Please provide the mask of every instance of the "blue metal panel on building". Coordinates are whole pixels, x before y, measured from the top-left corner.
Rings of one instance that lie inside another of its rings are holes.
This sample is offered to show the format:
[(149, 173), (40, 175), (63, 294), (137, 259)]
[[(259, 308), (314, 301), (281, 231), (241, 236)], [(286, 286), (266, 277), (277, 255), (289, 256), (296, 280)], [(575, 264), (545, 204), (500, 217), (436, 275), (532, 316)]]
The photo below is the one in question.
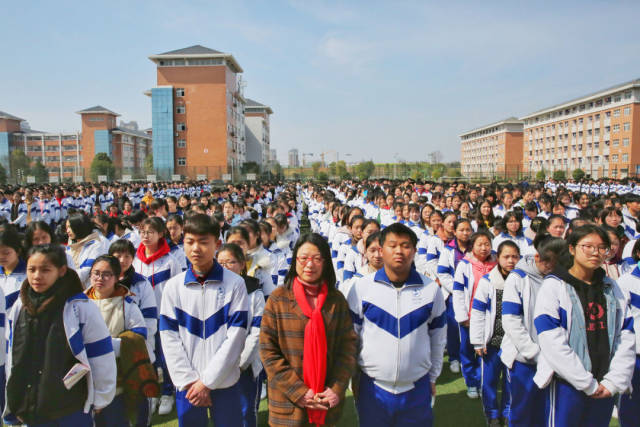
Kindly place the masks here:
[(6, 132), (0, 132), (0, 162), (7, 172), (11, 169), (9, 169), (9, 143), (10, 133)]
[(174, 172), (174, 135), (173, 112), (173, 87), (162, 87), (160, 88), (152, 88), (152, 125), (153, 159), (154, 171), (159, 179), (168, 179)]
[(110, 157), (112, 157), (112, 136), (110, 130), (94, 130), (94, 140), (95, 154), (100, 153), (106, 153)]

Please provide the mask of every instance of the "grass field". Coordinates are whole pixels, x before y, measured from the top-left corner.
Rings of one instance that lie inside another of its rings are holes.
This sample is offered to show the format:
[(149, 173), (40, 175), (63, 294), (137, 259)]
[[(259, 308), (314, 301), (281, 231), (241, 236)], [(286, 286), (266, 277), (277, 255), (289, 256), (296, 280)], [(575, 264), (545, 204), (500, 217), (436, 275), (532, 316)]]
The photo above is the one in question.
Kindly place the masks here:
[[(466, 396), (466, 388), (460, 374), (451, 374), (446, 361), (442, 374), (437, 383), (437, 394), (434, 409), (434, 426), (439, 427), (481, 427), (486, 425), (482, 410), (482, 405), (480, 399), (472, 400)], [(338, 427), (352, 427), (358, 425), (353, 398), (349, 392), (344, 413)], [(175, 411), (171, 414), (163, 417), (156, 415), (153, 420), (153, 426), (178, 427)], [(259, 427), (267, 426), (267, 403), (264, 399), (260, 404)], [(615, 418), (609, 426), (619, 426)]]

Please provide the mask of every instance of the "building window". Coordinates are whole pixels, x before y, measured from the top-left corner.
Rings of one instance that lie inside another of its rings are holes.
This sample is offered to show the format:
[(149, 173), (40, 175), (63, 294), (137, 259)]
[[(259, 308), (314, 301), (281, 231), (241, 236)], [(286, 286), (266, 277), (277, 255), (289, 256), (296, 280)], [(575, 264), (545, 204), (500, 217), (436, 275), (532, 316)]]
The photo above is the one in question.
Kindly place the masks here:
[(177, 106), (176, 109), (176, 113), (179, 114), (185, 114), (186, 111), (185, 106)]
[(622, 154), (622, 162), (627, 163), (629, 159), (629, 155), (627, 153), (623, 153), (625, 154)]
[(186, 158), (182, 157), (181, 157), (177, 159), (177, 165), (180, 166), (186, 166)]
[(623, 138), (623, 146), (629, 146), (629, 138)]
[(625, 122), (623, 125), (623, 130), (625, 131), (629, 131), (630, 129), (630, 122)]
[(613, 142), (612, 146), (613, 145), (615, 147), (619, 146), (619, 139), (614, 139)]
[(177, 131), (184, 131), (186, 130), (186, 126), (185, 123), (177, 123), (176, 128)]
[(620, 128), (619, 124), (614, 124), (613, 127), (613, 132), (615, 133), (619, 132)]
[(177, 140), (177, 147), (180, 148), (185, 148), (186, 146), (186, 140), (182, 139), (178, 139), (180, 140)]
[(628, 91), (624, 93), (624, 98), (626, 99), (630, 99), (632, 95), (632, 92), (630, 91)]
[(620, 109), (617, 109), (613, 111), (613, 117), (619, 117), (620, 115)]
[(176, 91), (176, 96), (179, 97), (184, 97), (185, 95), (185, 89), (183, 88), (177, 88)]
[(617, 154), (613, 154), (611, 157), (612, 162), (618, 162), (618, 156)]
[(625, 116), (629, 116), (630, 114), (630, 107), (625, 107), (624, 110), (624, 114)]
[(93, 122), (100, 122), (104, 121), (104, 118), (102, 117), (92, 117), (88, 119), (88, 121)]
[(621, 100), (621, 95), (616, 95), (614, 98), (614, 102), (620, 102)]

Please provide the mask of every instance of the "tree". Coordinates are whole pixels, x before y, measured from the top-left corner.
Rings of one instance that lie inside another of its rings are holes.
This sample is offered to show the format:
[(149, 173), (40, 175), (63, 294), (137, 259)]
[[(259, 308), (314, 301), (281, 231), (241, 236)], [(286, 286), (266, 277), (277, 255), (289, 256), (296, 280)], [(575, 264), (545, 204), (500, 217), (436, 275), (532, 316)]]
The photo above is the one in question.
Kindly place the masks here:
[(151, 153), (145, 158), (144, 163), (144, 169), (146, 174), (153, 174), (154, 167), (153, 162), (153, 154)]
[(579, 181), (583, 179), (585, 175), (585, 171), (579, 168), (572, 171), (572, 176), (574, 180)]
[(271, 173), (279, 179), (282, 177), (282, 167), (278, 161), (273, 161), (271, 167)]
[(546, 176), (544, 169), (542, 169), (536, 173), (536, 180), (541, 181), (545, 180)]
[(6, 170), (1, 164), (0, 166), (0, 184), (6, 184), (7, 178)]
[(244, 163), (241, 168), (241, 173), (245, 174), (250, 173), (260, 174), (260, 166), (254, 161), (250, 161)]
[(322, 163), (318, 161), (314, 162), (311, 165), (313, 172), (313, 176), (317, 176), (322, 165)]
[(46, 168), (42, 163), (40, 158), (37, 158), (34, 165), (31, 169), (31, 174), (34, 176), (37, 183), (43, 183), (48, 181), (48, 172)]
[(30, 160), (23, 150), (16, 149), (11, 152), (10, 157), (10, 176), (14, 178), (17, 184), (18, 183), (24, 182), (26, 176), (30, 174)]
[(342, 179), (346, 179), (350, 178), (350, 174), (348, 173), (347, 166), (345, 162), (346, 161), (338, 161), (336, 164), (336, 171), (335, 175), (336, 175)]
[(98, 176), (103, 175), (107, 175), (107, 180), (112, 180), (115, 176), (115, 167), (111, 159), (106, 153), (98, 153), (94, 158), (92, 162), (90, 167), (90, 171), (91, 177), (94, 182), (98, 181)]
[(552, 174), (554, 180), (565, 180), (566, 178), (566, 176), (565, 171), (561, 170), (557, 170), (553, 172), (553, 176)]
[(328, 172), (330, 176), (336, 176), (337, 174), (337, 166), (336, 162), (331, 162), (328, 166)]
[(319, 172), (317, 176), (317, 179), (321, 181), (326, 181), (328, 180), (328, 176), (326, 172)]
[(355, 172), (358, 177), (362, 180), (368, 179), (373, 173), (375, 169), (375, 164), (371, 161), (365, 161), (367, 162), (362, 162), (357, 165), (356, 164)]

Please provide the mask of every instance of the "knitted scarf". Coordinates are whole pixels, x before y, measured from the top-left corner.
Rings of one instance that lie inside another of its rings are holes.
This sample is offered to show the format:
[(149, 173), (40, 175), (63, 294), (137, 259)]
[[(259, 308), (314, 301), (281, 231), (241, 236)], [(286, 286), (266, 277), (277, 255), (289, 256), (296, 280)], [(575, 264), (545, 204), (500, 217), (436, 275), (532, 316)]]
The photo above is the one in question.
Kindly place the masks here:
[(470, 252), (465, 255), (464, 259), (468, 261), (471, 265), (474, 278), (470, 301), (469, 314), (471, 313), (471, 308), (477, 287), (479, 282), (482, 277), (490, 272), (497, 264), (495, 257), (492, 253), (485, 261), (480, 261)]
[[(316, 393), (324, 392), (327, 366), (327, 349), (326, 332), (321, 310), (328, 293), (328, 288), (326, 283), (322, 283), (317, 297), (317, 301), (314, 309), (312, 309), (307, 299), (303, 285), (297, 277), (293, 281), (292, 289), (297, 303), (305, 316), (309, 318), (304, 330), (303, 364), (303, 377), (304, 383)], [(327, 410), (317, 410), (308, 408), (307, 411), (310, 423), (317, 426), (324, 425)]]
[(140, 260), (146, 264), (150, 264), (155, 261), (159, 259), (170, 252), (170, 248), (165, 238), (161, 238), (158, 243), (158, 247), (157, 251), (148, 257), (146, 255), (146, 249), (144, 244), (142, 242), (138, 247), (136, 255)]

